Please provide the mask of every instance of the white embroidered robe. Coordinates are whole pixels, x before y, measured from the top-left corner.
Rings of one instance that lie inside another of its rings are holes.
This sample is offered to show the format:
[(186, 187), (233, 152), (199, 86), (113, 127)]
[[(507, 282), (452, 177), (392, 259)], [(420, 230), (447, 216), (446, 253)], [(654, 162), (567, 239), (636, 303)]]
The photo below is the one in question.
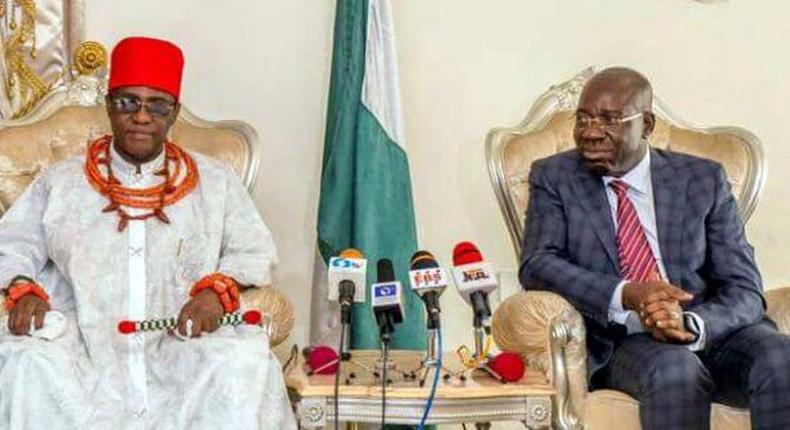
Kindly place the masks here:
[[(56, 164), (31, 184), (0, 221), (0, 286), (6, 286), (14, 276), (23, 275), (36, 279), (50, 293), (52, 308), (66, 314), (66, 333), (53, 340), (10, 335), (5, 317), (0, 323), (0, 428), (18, 430), (52, 428), (65, 429), (293, 429), (295, 425), (278, 361), (270, 351), (265, 333), (258, 326), (225, 327), (196, 339), (182, 341), (163, 331), (122, 335), (116, 330), (119, 320), (177, 317), (193, 283), (210, 272), (221, 272), (246, 285), (270, 285), (270, 269), (277, 259), (272, 237), (239, 179), (217, 161), (193, 153), (201, 177), (197, 188), (175, 204), (165, 208), (170, 225), (153, 218), (143, 221), (130, 221), (124, 232), (118, 232), (118, 214), (101, 212), (109, 201), (91, 187), (84, 172), (84, 157), (76, 157)], [(153, 174), (163, 166), (164, 154), (137, 169), (121, 159), (113, 149), (112, 171), (127, 188), (143, 188), (161, 183), (164, 178)]]

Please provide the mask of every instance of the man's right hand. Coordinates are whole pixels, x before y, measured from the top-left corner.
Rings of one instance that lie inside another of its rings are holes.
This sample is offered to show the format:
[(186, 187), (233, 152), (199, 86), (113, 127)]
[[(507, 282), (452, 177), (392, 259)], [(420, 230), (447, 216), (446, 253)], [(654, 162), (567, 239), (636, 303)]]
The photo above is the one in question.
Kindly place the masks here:
[[(649, 304), (643, 312), (642, 317), (643, 326), (650, 332), (654, 339), (666, 342), (690, 343), (696, 340), (697, 335), (687, 330), (683, 313), (683, 311), (678, 302), (671, 302), (661, 301)], [(662, 319), (658, 319), (660, 314), (668, 314)]]
[(629, 282), (623, 287), (622, 296), (622, 303), (625, 310), (633, 310), (640, 313), (648, 304), (661, 301), (675, 301), (680, 303), (689, 302), (694, 296), (686, 292), (681, 289), (663, 281), (646, 281), (644, 282)]
[(694, 341), (695, 335), (687, 331), (683, 323), (683, 311), (679, 304), (692, 300), (694, 296), (664, 281), (647, 281), (645, 282), (632, 282), (625, 285), (622, 294), (623, 308), (635, 311), (640, 317), (644, 326), (656, 340), (686, 343)]
[(30, 332), (31, 320), (34, 320), (34, 325), (37, 330), (43, 328), (45, 315), (51, 308), (49, 303), (32, 294), (28, 294), (20, 298), (10, 312), (8, 319), (8, 327), (10, 332), (15, 335), (26, 335)]

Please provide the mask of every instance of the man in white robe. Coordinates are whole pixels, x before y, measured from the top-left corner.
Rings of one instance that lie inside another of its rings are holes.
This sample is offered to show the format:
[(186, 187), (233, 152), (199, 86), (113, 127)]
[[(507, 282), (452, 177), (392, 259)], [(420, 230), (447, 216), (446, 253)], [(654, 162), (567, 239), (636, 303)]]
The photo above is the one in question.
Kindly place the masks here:
[[(179, 49), (168, 42), (144, 38), (130, 38), (120, 42), (113, 53), (107, 108), (114, 134), (91, 144), (93, 150), (106, 143), (105, 151), (72, 158), (55, 165), (34, 181), (0, 220), (0, 285), (7, 293), (27, 283), (40, 285), (49, 298), (30, 293), (11, 301), (8, 320), (0, 329), (0, 429), (296, 429), (279, 364), (269, 348), (267, 336), (261, 326), (218, 326), (217, 322), (229, 303), (215, 287), (195, 291), (192, 287), (213, 272), (233, 281), (241, 288), (271, 285), (271, 266), (276, 263), (276, 250), (271, 236), (239, 179), (219, 162), (197, 154), (182, 154), (166, 142), (167, 132), (177, 116), (183, 58)], [(123, 335), (118, 332), (118, 321), (179, 316), (177, 332), (153, 331)], [(91, 167), (100, 173), (91, 177)]]

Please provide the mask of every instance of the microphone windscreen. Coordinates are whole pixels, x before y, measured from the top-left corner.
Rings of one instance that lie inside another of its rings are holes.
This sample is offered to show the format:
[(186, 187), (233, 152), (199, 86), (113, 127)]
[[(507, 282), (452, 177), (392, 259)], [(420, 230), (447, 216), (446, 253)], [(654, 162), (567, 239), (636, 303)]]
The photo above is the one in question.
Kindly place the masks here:
[(520, 356), (517, 354), (510, 352), (502, 352), (491, 359), (488, 364), (490, 368), (508, 382), (515, 382), (521, 380), (525, 372), (525, 366)]
[(364, 259), (362, 252), (354, 248), (348, 248), (344, 250), (339, 254), (339, 257), (343, 258), (360, 259)]
[(339, 366), (339, 362), (327, 367), (328, 363), (338, 359), (338, 353), (332, 348), (325, 345), (319, 345), (309, 349), (307, 357), (307, 363), (310, 369), (317, 374), (326, 375), (331, 375), (337, 373)]
[(453, 262), (454, 266), (459, 266), (467, 264), (482, 262), (482, 255), (476, 246), (470, 242), (460, 242), (455, 247), (453, 251)]
[(383, 258), (377, 261), (377, 283), (394, 282), (395, 280), (393, 265), (390, 259)]
[(431, 253), (427, 251), (422, 250), (418, 251), (412, 255), (410, 263), (410, 270), (416, 270), (432, 268), (438, 267), (438, 264), (435, 258)]

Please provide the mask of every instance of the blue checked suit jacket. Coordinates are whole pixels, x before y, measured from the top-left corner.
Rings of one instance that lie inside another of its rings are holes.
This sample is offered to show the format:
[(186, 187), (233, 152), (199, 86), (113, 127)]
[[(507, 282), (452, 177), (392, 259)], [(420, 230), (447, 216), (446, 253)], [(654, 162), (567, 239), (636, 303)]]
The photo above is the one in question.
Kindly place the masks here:
[[(762, 281), (754, 260), (753, 249), (746, 240), (743, 224), (723, 168), (713, 161), (651, 148), (651, 172), (659, 245), (669, 282), (694, 295), (694, 300), (684, 308), (697, 313), (706, 323), (706, 348), (713, 347), (735, 329), (755, 323), (764, 316), (765, 302), (762, 295)], [(623, 327), (608, 323), (608, 308), (613, 292), (621, 280), (614, 228), (602, 180), (588, 171), (577, 151), (571, 150), (534, 162), (530, 174), (530, 197), (527, 211), (519, 277), (525, 289), (549, 290), (561, 295), (583, 315), (587, 327), (588, 375), (605, 366), (612, 356), (614, 339), (623, 335)]]

